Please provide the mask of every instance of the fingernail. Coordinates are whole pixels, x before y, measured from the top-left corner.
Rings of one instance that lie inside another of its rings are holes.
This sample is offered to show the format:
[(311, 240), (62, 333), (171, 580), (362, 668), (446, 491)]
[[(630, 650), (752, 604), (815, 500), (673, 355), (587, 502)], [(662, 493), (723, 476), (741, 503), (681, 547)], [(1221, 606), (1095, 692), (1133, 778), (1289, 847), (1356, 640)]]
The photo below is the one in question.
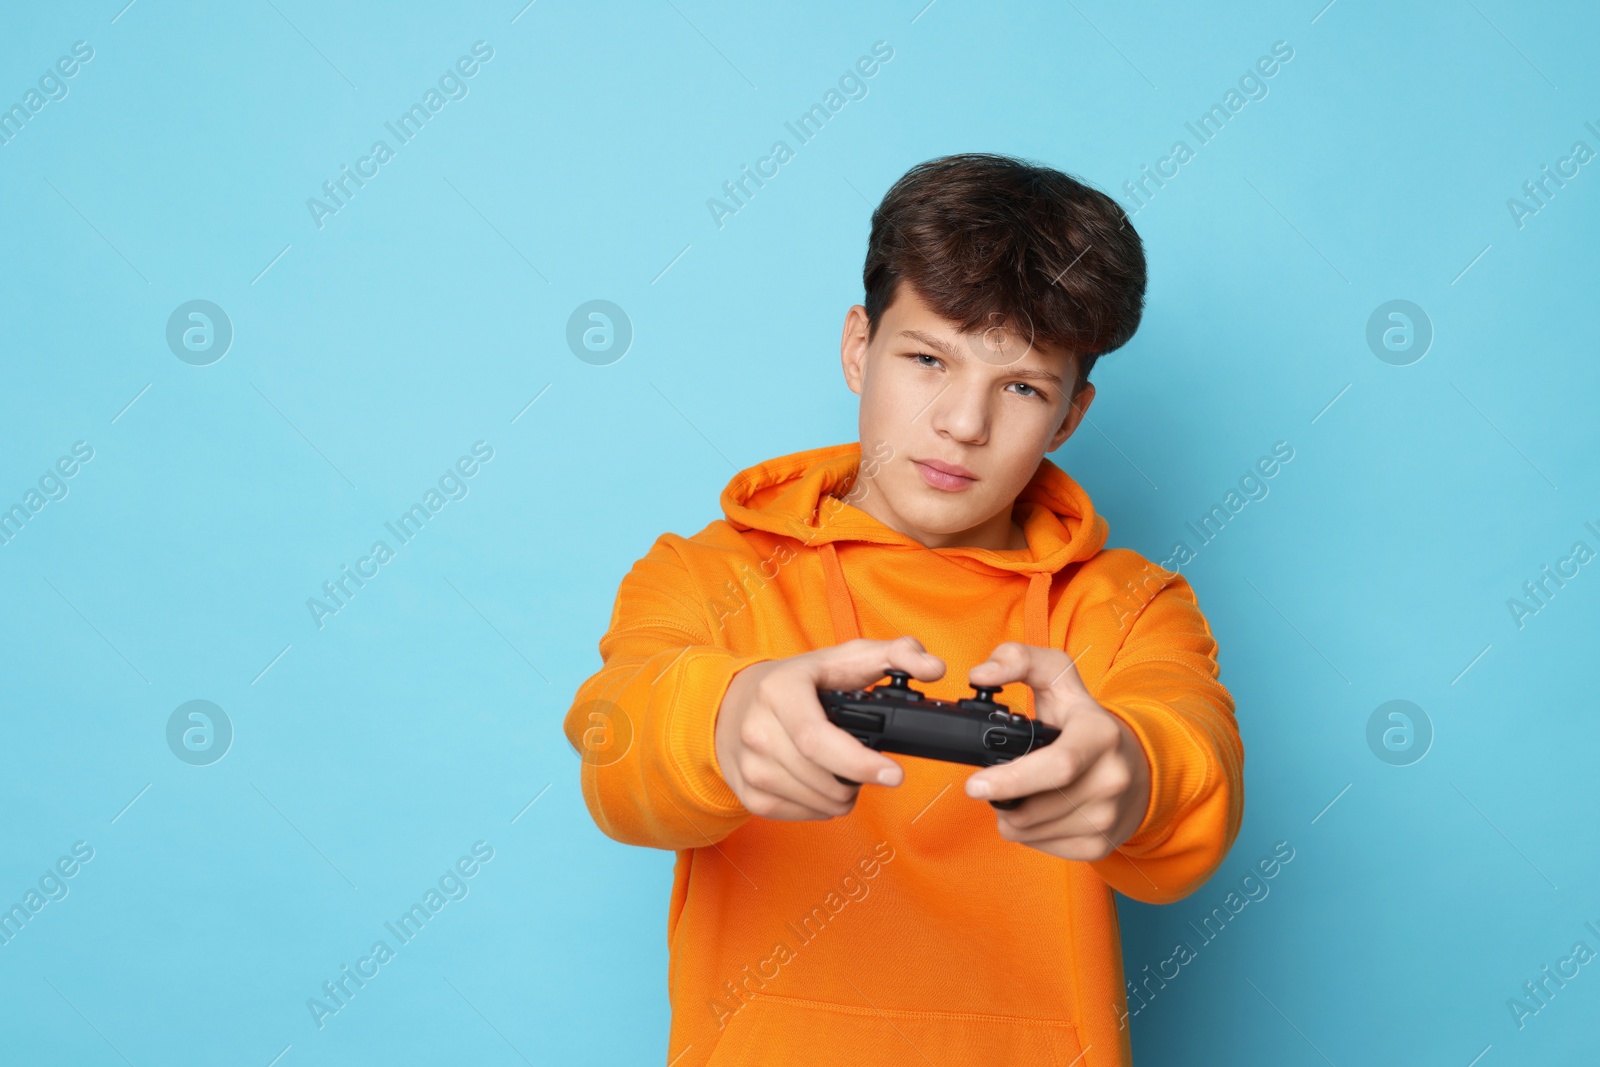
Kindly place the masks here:
[(970, 778), (967, 783), (967, 791), (970, 796), (977, 798), (987, 798), (993, 790), (988, 780), (980, 778)]
[(897, 785), (900, 778), (900, 772), (898, 768), (886, 768), (879, 771), (876, 779), (880, 784), (888, 786)]

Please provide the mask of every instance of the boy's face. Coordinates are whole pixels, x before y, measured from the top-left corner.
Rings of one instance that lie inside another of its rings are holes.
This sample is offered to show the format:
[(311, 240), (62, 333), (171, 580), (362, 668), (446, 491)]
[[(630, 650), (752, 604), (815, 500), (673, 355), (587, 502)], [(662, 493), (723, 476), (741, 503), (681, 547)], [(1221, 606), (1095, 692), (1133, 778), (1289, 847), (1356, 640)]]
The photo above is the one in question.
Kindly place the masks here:
[[(1068, 395), (1077, 375), (1077, 356), (1058, 349), (1043, 350), (1015, 332), (991, 329), (963, 333), (928, 307), (913, 288), (901, 282), (870, 344), (865, 308), (858, 304), (847, 312), (840, 349), (847, 385), (860, 396), (859, 430), (863, 455), (862, 486), (850, 500), (856, 507), (929, 547), (975, 546), (1001, 550), (1027, 547), (1010, 509), (1046, 454), (1056, 449), (1073, 433), (1094, 396), (1094, 387), (1086, 384), (1075, 399)], [(934, 464), (963, 468), (969, 477), (954, 477), (932, 469)]]

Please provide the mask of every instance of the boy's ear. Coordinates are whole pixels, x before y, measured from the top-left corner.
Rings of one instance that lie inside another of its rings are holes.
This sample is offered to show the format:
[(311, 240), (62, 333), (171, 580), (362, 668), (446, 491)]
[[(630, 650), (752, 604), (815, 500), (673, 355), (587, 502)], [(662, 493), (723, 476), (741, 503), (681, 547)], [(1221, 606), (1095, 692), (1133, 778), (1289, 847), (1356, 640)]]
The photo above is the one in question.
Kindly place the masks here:
[(1072, 434), (1080, 423), (1095, 395), (1095, 387), (1087, 382), (1070, 403), (1068, 411), (1061, 426), (1052, 437), (1046, 451), (1052, 452), (1059, 448)]
[(863, 305), (854, 305), (848, 311), (845, 317), (841, 340), (841, 364), (848, 387), (859, 396), (862, 392), (867, 352), (869, 321)]

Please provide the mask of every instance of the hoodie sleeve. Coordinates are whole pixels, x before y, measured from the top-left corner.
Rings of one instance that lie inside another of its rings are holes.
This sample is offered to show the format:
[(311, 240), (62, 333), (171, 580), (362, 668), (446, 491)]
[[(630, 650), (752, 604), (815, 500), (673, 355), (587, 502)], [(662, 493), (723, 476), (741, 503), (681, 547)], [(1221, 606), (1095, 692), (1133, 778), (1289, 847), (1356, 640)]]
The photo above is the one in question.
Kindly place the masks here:
[(604, 666), (581, 685), (564, 720), (565, 735), (581, 757), (581, 788), (587, 806), (598, 827), (608, 836), (624, 843), (673, 850), (715, 844), (751, 816), (723, 779), (715, 754), (714, 733), (717, 711), (735, 673), (770, 656), (740, 656), (717, 644), (711, 629), (710, 603), (698, 592), (679, 554), (664, 534), (621, 581), (608, 629), (598, 644)]
[(1137, 615), (1093, 695), (1102, 706), (1126, 722), (1141, 742), (1151, 767), (1151, 797), (1144, 819), (1133, 835), (1112, 854), (1092, 864), (1110, 886), (1135, 900), (1155, 904), (1171, 903), (1192, 893), (1219, 867), (1238, 834), (1243, 810), (1243, 750), (1230, 693), (1218, 682), (1217, 646), (1187, 580), (1173, 573)]

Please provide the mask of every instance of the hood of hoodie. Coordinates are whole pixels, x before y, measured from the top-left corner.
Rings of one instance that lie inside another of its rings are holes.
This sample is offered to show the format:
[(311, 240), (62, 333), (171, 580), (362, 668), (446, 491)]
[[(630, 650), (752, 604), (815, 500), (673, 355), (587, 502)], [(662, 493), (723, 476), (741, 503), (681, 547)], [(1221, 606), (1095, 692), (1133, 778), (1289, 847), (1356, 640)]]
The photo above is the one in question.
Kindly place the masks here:
[(737, 530), (758, 530), (791, 538), (815, 550), (821, 561), (825, 598), (836, 645), (863, 636), (858, 607), (839, 557), (839, 545), (852, 542), (877, 546), (877, 550), (913, 556), (931, 554), (969, 571), (1003, 580), (1013, 576), (1024, 581), (1022, 641), (1037, 647), (1052, 647), (1051, 591), (1055, 575), (1098, 553), (1107, 541), (1108, 523), (1095, 513), (1086, 491), (1046, 457), (1013, 504), (1012, 516), (1024, 532), (1027, 548), (1003, 550), (966, 546), (930, 548), (842, 500), (854, 485), (862, 457), (859, 442), (813, 449), (778, 457), (738, 473), (720, 497), (727, 521)]
[(1026, 535), (1027, 549), (1003, 550), (972, 547), (929, 548), (842, 500), (853, 487), (862, 456), (859, 441), (808, 450), (778, 457), (739, 472), (724, 489), (720, 502), (728, 522), (738, 529), (755, 529), (788, 536), (813, 547), (847, 541), (859, 541), (939, 554), (955, 560), (969, 561), (973, 568), (1031, 575), (1056, 573), (1073, 563), (1088, 559), (1104, 547), (1109, 533), (1107, 521), (1095, 512), (1087, 492), (1046, 456), (1017, 498), (1012, 515)]

